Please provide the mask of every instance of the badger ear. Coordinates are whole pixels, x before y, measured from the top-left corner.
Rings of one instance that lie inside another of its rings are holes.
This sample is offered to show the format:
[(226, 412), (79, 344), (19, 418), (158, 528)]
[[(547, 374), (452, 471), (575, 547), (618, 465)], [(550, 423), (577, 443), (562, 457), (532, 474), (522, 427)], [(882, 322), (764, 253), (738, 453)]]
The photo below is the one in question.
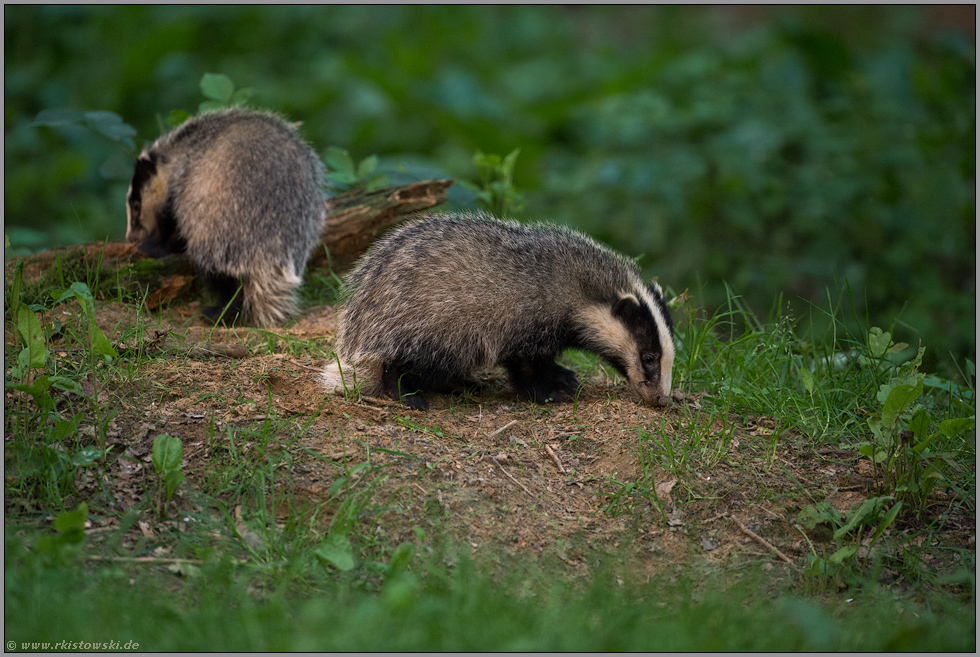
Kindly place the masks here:
[(151, 154), (143, 154), (137, 159), (131, 184), (132, 189), (136, 192), (140, 192), (149, 179), (156, 175), (157, 171), (157, 163), (155, 155)]
[(655, 280), (650, 282), (648, 288), (651, 294), (655, 299), (658, 298), (663, 299), (663, 292), (661, 287)]
[(639, 310), (639, 304), (635, 297), (631, 295), (625, 295), (616, 301), (612, 308), (612, 315), (624, 321), (636, 315)]

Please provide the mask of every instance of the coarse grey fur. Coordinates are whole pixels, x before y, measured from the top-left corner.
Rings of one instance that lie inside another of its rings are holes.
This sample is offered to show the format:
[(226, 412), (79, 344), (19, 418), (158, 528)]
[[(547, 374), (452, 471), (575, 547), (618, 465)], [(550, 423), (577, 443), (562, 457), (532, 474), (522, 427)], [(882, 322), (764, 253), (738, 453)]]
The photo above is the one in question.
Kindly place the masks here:
[(208, 286), (218, 297), (218, 305), (203, 311), (214, 321), (224, 312), (224, 321), (267, 327), (281, 324), (296, 313), (295, 289), (301, 282), (306, 263), (319, 238), (325, 221), (325, 196), (322, 185), (324, 169), (319, 157), (290, 124), (274, 113), (239, 108), (201, 113), (160, 138), (140, 154), (127, 197), (127, 240), (139, 242), (142, 251), (154, 257), (185, 251)]
[(341, 370), (348, 386), (356, 382), (364, 395), (385, 392), (415, 408), (427, 407), (421, 391), (446, 392), (464, 385), (477, 371), (500, 364), (506, 368), (516, 392), (539, 402), (570, 400), (578, 385), (574, 373), (554, 363), (565, 348), (578, 348), (598, 353), (626, 377), (634, 391), (647, 403), (669, 403), (674, 352), (672, 324), (660, 286), (643, 282), (636, 264), (579, 232), (549, 224), (525, 225), (481, 214), (443, 214), (412, 221), (389, 234), (364, 255), (344, 282), (349, 298), (341, 311), (337, 352), (340, 364), (324, 371), (323, 382), (329, 387), (337, 386)]

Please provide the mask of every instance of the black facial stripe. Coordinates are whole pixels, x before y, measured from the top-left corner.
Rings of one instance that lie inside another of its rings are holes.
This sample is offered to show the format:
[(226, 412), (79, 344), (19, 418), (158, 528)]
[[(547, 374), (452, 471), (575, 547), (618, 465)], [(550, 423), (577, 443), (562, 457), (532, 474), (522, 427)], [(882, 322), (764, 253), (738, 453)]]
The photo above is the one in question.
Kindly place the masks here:
[(158, 212), (157, 221), (157, 229), (161, 242), (167, 246), (171, 253), (179, 253), (184, 251), (186, 247), (186, 241), (180, 232), (173, 199), (170, 195)]
[(649, 382), (659, 381), (661, 376), (661, 361), (663, 354), (663, 346), (661, 342), (662, 332), (655, 319), (655, 312), (662, 312), (666, 326), (666, 339), (670, 341), (672, 333), (672, 324), (666, 310), (666, 305), (661, 296), (650, 289), (656, 307), (652, 308), (642, 301), (626, 298), (619, 299), (613, 306), (613, 315), (621, 321), (635, 342), (638, 352), (632, 357), (639, 358), (644, 379)]
[(665, 324), (670, 334), (673, 335), (673, 322), (665, 299), (661, 292), (653, 285), (650, 285), (648, 289), (655, 303), (661, 312)]
[(649, 351), (659, 354), (663, 351), (659, 339), (659, 331), (650, 308), (643, 303), (637, 303), (629, 299), (623, 299), (618, 304), (614, 312), (622, 322), (636, 342), (641, 353)]
[(137, 229), (140, 225), (140, 217), (142, 205), (142, 193), (144, 188), (147, 183), (157, 172), (156, 155), (152, 154), (142, 155), (138, 159), (135, 166), (130, 188), (130, 194), (128, 200), (129, 206), (131, 210), (130, 215), (132, 227)]
[(612, 354), (604, 354), (603, 356), (606, 361), (616, 369), (623, 378), (628, 380), (627, 370), (625, 361), (618, 355)]

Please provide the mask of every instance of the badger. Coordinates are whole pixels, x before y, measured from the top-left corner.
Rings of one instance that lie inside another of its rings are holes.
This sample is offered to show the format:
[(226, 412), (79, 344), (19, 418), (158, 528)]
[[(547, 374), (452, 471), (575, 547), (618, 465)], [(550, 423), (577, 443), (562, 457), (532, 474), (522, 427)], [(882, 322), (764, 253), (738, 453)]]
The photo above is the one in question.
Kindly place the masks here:
[(322, 185), (324, 168), (316, 153), (297, 135), (296, 130), (276, 114), (240, 108), (201, 113), (158, 139), (139, 155), (127, 196), (127, 241), (139, 242), (139, 249), (152, 258), (185, 251), (207, 287), (218, 298), (218, 304), (202, 311), (207, 318), (264, 327), (279, 325), (295, 314), (297, 306), (295, 288), (300, 284), (307, 261), (320, 236), (325, 220), (326, 200)]
[(554, 361), (567, 347), (597, 353), (625, 377), (633, 391), (648, 404), (669, 404), (674, 357), (673, 325), (660, 285), (644, 283), (634, 262), (574, 230), (549, 224), (526, 225), (478, 213), (428, 215), (401, 226), (375, 244), (344, 280), (346, 301), (340, 311), (336, 364), (323, 370), (320, 381), (329, 389), (357, 385), (363, 395), (387, 394), (415, 409), (428, 409), (424, 392), (449, 392), (471, 383), (476, 372), (502, 364), (516, 393), (537, 403), (570, 400), (579, 386), (575, 374)]

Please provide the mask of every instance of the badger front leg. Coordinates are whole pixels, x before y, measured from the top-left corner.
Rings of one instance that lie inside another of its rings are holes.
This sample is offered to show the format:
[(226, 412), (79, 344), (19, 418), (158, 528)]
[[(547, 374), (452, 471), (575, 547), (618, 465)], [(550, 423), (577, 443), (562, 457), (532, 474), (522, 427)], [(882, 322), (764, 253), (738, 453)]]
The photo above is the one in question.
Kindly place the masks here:
[(518, 395), (527, 397), (537, 403), (568, 401), (573, 398), (578, 388), (579, 383), (574, 372), (560, 366), (551, 358), (516, 358), (503, 363), (509, 375), (511, 383)]

